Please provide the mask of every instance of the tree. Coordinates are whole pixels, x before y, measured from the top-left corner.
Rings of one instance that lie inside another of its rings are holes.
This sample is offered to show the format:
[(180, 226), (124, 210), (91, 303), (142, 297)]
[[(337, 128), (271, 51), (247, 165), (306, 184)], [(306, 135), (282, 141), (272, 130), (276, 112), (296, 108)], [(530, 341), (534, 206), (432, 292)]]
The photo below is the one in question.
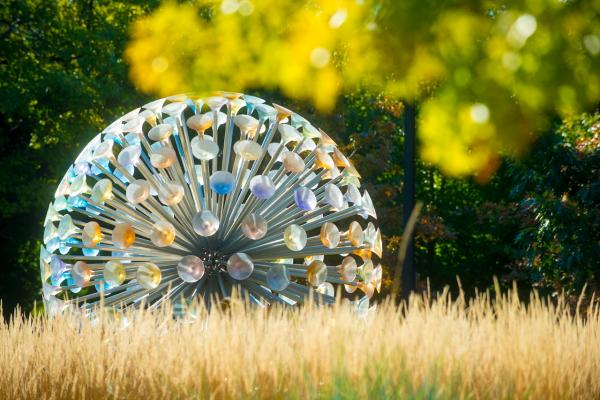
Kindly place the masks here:
[(0, 49), (0, 166), (0, 236), (2, 240), (0, 292), (5, 310), (12, 309), (18, 300), (28, 310), (39, 294), (31, 289), (39, 287), (38, 259), (41, 224), (48, 202), (52, 199), (54, 189), (76, 154), (90, 138), (110, 120), (145, 98), (128, 84), (127, 67), (121, 55), (127, 39), (127, 23), (152, 8), (153, 3), (116, 1), (50, 2), (39, 0), (7, 1), (0, 10), (0, 35), (2, 42)]
[(288, 97), (311, 100), (321, 111), (331, 111), (339, 95), (361, 85), (395, 98), (421, 101), (421, 116), (419, 124), (421, 157), (451, 176), (475, 175), (479, 181), (487, 181), (498, 167), (501, 154), (521, 155), (536, 133), (549, 128), (549, 123), (556, 114), (563, 116), (586, 109), (600, 100), (600, 28), (597, 22), (600, 11), (599, 1), (555, 1), (545, 0), (490, 2), (471, 1), (323, 0), (233, 0), (181, 3), (167, 2), (152, 14), (139, 20), (132, 28), (133, 37), (126, 54), (134, 84), (143, 91), (167, 95), (179, 91), (216, 89), (239, 90), (255, 87), (282, 90)]

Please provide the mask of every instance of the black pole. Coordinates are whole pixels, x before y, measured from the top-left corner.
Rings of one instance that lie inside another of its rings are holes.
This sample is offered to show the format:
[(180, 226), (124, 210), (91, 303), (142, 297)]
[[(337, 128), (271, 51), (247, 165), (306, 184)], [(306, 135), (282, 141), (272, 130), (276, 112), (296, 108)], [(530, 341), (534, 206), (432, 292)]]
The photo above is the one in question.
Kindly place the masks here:
[[(406, 229), (411, 213), (415, 206), (415, 154), (416, 130), (415, 123), (416, 121), (414, 104), (406, 102), (404, 112), (404, 155), (403, 208), (403, 222)], [(404, 300), (407, 300), (416, 287), (416, 275), (414, 257), (414, 244), (413, 235), (410, 235), (402, 270), (402, 296)]]

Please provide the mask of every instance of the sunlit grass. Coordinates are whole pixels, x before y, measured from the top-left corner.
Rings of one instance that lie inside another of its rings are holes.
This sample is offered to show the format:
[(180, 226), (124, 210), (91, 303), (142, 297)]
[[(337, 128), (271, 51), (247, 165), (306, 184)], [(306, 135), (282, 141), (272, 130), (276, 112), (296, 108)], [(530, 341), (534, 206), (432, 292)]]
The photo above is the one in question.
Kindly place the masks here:
[(344, 305), (328, 308), (305, 307), (300, 309), (256, 309), (234, 300), (226, 310), (211, 313), (199, 312), (195, 318), (174, 321), (167, 310), (162, 314), (139, 311), (128, 314), (126, 320), (104, 315), (97, 322), (69, 317), (52, 318), (15, 316), (10, 323), (0, 325), (0, 399), (27, 398), (133, 398), (154, 399), (177, 398), (449, 398), (600, 398), (600, 314), (597, 307), (589, 308), (585, 313), (573, 315), (564, 304), (550, 305), (534, 296), (526, 307), (511, 295), (494, 302), (485, 294), (469, 304), (443, 296), (429, 302), (416, 297), (404, 312), (391, 304), (381, 304), (374, 313), (359, 317), (351, 307)]

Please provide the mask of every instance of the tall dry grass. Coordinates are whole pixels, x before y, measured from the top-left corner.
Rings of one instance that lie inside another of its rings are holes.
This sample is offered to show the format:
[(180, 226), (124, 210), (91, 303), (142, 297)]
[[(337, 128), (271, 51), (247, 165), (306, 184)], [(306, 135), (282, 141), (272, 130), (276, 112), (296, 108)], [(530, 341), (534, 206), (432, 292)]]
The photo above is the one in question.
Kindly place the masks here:
[(305, 307), (301, 309), (255, 309), (235, 300), (227, 310), (206, 315), (202, 311), (195, 320), (174, 320), (165, 314), (136, 311), (127, 315), (128, 324), (104, 314), (100, 321), (80, 320), (74, 317), (47, 318), (15, 316), (9, 324), (0, 325), (0, 399), (60, 399), (83, 398), (161, 399), (216, 398), (483, 398), (600, 399), (600, 316), (598, 308), (589, 308), (584, 315), (571, 315), (564, 304), (549, 305), (534, 296), (526, 307), (511, 295), (494, 302), (484, 294), (469, 304), (442, 296), (433, 302), (415, 297), (405, 312), (386, 302), (366, 318), (358, 318), (353, 310), (343, 305), (327, 308)]

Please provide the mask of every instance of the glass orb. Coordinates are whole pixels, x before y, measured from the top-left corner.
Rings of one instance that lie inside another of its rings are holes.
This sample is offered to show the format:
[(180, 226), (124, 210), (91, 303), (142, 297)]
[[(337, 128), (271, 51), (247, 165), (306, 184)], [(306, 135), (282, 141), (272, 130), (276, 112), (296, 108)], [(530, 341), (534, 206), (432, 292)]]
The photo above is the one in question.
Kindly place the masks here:
[(305, 211), (309, 211), (313, 210), (316, 206), (317, 202), (316, 196), (312, 190), (306, 187), (300, 187), (295, 190), (294, 197), (295, 202), (298, 208)]
[(241, 225), (242, 231), (246, 237), (253, 240), (257, 240), (262, 238), (266, 235), (268, 228), (266, 220), (262, 216), (252, 213), (245, 217)]
[(333, 208), (339, 210), (344, 208), (344, 197), (341, 191), (336, 185), (332, 184), (327, 184), (324, 191), (324, 202), (328, 204)]
[(234, 117), (234, 123), (240, 130), (245, 135), (250, 138), (254, 137), (258, 128), (259, 121), (253, 117), (249, 115), (240, 114)]
[(191, 147), (193, 155), (200, 160), (204, 160), (205, 161), (214, 159), (219, 153), (219, 145), (213, 141), (210, 136), (195, 136), (191, 141)]
[(155, 288), (160, 284), (162, 277), (161, 271), (158, 266), (152, 263), (147, 262), (142, 264), (138, 269), (136, 274), (136, 278), (141, 287), (147, 290), (151, 290)]
[(117, 159), (118, 163), (124, 166), (134, 166), (138, 164), (140, 159), (142, 150), (140, 145), (132, 145), (131, 146), (125, 147), (119, 154)]
[(329, 282), (324, 282), (317, 287), (316, 292), (320, 293), (320, 294), (332, 297), (336, 296), (335, 295), (335, 289), (333, 285)]
[(184, 193), (184, 189), (182, 185), (178, 183), (174, 182), (167, 182), (158, 187), (158, 196), (161, 202), (167, 205), (175, 205), (179, 203), (183, 199)]
[(284, 234), (284, 242), (288, 249), (293, 251), (297, 251), (302, 250), (306, 246), (307, 240), (307, 235), (304, 229), (300, 226), (295, 224), (291, 224), (285, 229)]
[(91, 198), (94, 202), (100, 203), (104, 202), (112, 197), (112, 190), (113, 188), (111, 179), (104, 178), (96, 182), (92, 189)]
[(212, 126), (212, 120), (209, 115), (203, 114), (190, 116), (187, 121), (187, 126), (192, 129), (200, 133), (202, 133)]
[(159, 124), (150, 129), (148, 136), (150, 140), (157, 141), (162, 141), (168, 139), (172, 135), (174, 127), (170, 124)]
[(170, 147), (161, 147), (153, 151), (150, 155), (150, 160), (153, 167), (161, 169), (170, 167), (175, 161), (177, 157), (175, 151)]
[(218, 231), (220, 223), (218, 218), (209, 210), (202, 210), (196, 214), (192, 220), (192, 226), (195, 232), (204, 237), (212, 236)]
[(315, 148), (315, 164), (318, 168), (322, 168), (327, 170), (331, 170), (335, 165), (333, 160), (329, 154), (321, 148), (317, 148), (316, 150)]
[(174, 241), (176, 233), (174, 226), (170, 223), (166, 221), (157, 221), (153, 226), (150, 234), (150, 238), (153, 244), (159, 247), (163, 247), (170, 246)]
[(210, 176), (210, 188), (217, 193), (221, 195), (225, 195), (229, 193), (234, 189), (235, 185), (235, 177), (230, 173), (226, 171), (217, 171)]
[(369, 283), (372, 281), (374, 274), (374, 267), (373, 263), (371, 259), (367, 259), (364, 263), (359, 269), (359, 270), (361, 277), (365, 283)]
[(85, 245), (90, 247), (94, 247), (101, 241), (103, 237), (100, 226), (97, 222), (93, 221), (89, 221), (89, 222), (85, 224), (82, 230), (82, 241)]
[(72, 220), (72, 218), (68, 213), (61, 218), (57, 231), (58, 235), (61, 240), (65, 240), (71, 235), (77, 231), (77, 229)]
[(278, 130), (284, 143), (295, 142), (301, 142), (302, 137), (299, 131), (295, 128), (290, 125), (285, 124), (281, 124), (278, 126)]
[(80, 287), (84, 287), (88, 285), (91, 279), (92, 271), (89, 267), (86, 262), (82, 261), (77, 261), (73, 266), (71, 272), (71, 276), (75, 284)]
[(329, 248), (336, 248), (340, 241), (340, 234), (339, 230), (336, 225), (330, 222), (326, 222), (321, 226), (320, 237), (321, 241), (323, 245)]
[(121, 249), (126, 249), (130, 247), (135, 241), (135, 232), (133, 227), (130, 223), (124, 222), (123, 223), (119, 223), (113, 228), (112, 237), (112, 241), (115, 246)]
[(52, 278), (56, 280), (60, 279), (61, 275), (67, 270), (67, 264), (63, 262), (59, 255), (55, 255), (53, 254), (50, 259), (50, 266)]
[(196, 282), (202, 278), (205, 272), (205, 266), (203, 260), (196, 256), (192, 255), (189, 255), (182, 258), (179, 262), (177, 266), (177, 271), (180, 278), (184, 281), (189, 283)]
[(266, 276), (266, 282), (270, 289), (276, 292), (280, 292), (286, 289), (290, 285), (290, 280), (287, 268), (284, 264), (275, 264), (267, 271)]
[(150, 193), (150, 184), (145, 180), (141, 179), (137, 179), (130, 183), (127, 187), (126, 192), (126, 196), (128, 201), (133, 204), (138, 204), (146, 200)]
[(243, 160), (250, 161), (257, 160), (261, 156), (263, 151), (261, 146), (256, 142), (252, 140), (242, 140), (235, 143), (234, 148), (235, 153), (239, 155)]
[(350, 256), (348, 256), (343, 259), (341, 264), (338, 269), (343, 280), (347, 282), (352, 282), (356, 279), (358, 269), (357, 264), (354, 258)]
[(298, 173), (302, 172), (305, 168), (305, 163), (301, 156), (294, 152), (288, 152), (282, 156), (283, 162), (283, 166), (286, 171), (292, 173)]
[(244, 280), (250, 277), (254, 269), (253, 263), (250, 257), (247, 254), (239, 252), (241, 253), (236, 253), (229, 257), (227, 264), (227, 271), (231, 277), (237, 280)]
[(327, 267), (325, 263), (319, 260), (314, 260), (309, 266), (307, 270), (307, 280), (313, 287), (317, 287), (326, 281), (327, 277)]
[(103, 277), (106, 283), (113, 287), (121, 285), (126, 279), (126, 272), (125, 268), (123, 264), (117, 261), (108, 261), (105, 265), (103, 272)]
[(353, 246), (362, 246), (364, 241), (364, 234), (363, 230), (361, 226), (357, 221), (352, 221), (349, 227), (348, 234), (348, 238), (349, 240)]
[(271, 178), (265, 175), (257, 175), (250, 180), (250, 189), (253, 195), (262, 200), (265, 200), (271, 198), (275, 192), (275, 187)]

